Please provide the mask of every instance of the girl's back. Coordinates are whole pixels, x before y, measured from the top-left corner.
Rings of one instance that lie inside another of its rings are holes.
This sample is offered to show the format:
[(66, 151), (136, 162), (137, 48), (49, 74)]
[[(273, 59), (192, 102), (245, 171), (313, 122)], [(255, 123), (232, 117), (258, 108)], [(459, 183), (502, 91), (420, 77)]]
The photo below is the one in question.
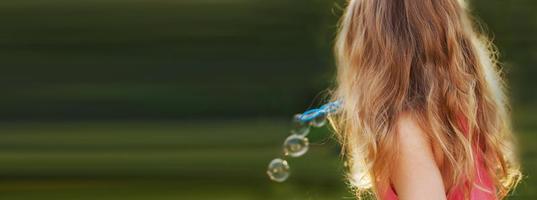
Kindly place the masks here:
[[(520, 177), (517, 160), (513, 158), (510, 124), (507, 99), (504, 94), (504, 87), (491, 45), (477, 30), (468, 13), (464, 0), (349, 0), (344, 14), (341, 19), (335, 47), (337, 66), (337, 87), (333, 94), (333, 99), (342, 101), (341, 112), (333, 116), (331, 121), (344, 148), (352, 179), (358, 193), (372, 191), (377, 197), (385, 199), (447, 199), (503, 199), (518, 181)], [(404, 132), (398, 131), (400, 116), (409, 112), (414, 124)], [(459, 123), (460, 119), (465, 119), (463, 124)], [(431, 197), (424, 193), (434, 193)]]
[[(496, 200), (496, 190), (493, 181), (488, 173), (484, 162), (483, 162), (481, 153), (475, 150), (473, 151), (475, 158), (475, 171), (476, 177), (473, 181), (469, 181), (462, 185), (455, 186), (448, 191), (446, 195), (448, 200), (465, 200), (465, 195), (464, 191), (466, 186), (470, 187), (470, 200)], [(398, 200), (397, 194), (391, 185), (388, 190), (381, 195), (380, 200)], [(467, 134), (468, 128), (467, 121), (462, 119), (461, 118), (459, 127)]]

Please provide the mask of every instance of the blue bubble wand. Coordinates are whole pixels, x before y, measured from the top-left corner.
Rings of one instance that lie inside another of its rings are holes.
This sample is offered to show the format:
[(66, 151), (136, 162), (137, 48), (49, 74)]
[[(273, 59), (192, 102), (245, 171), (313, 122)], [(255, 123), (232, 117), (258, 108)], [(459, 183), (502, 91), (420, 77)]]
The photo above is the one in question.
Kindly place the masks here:
[[(325, 126), (328, 115), (337, 112), (337, 111), (341, 105), (341, 100), (327, 103), (318, 108), (311, 109), (293, 116), (293, 123), (294, 127), (291, 131), (291, 135), (286, 138), (283, 145), (283, 151), (285, 156), (295, 157), (299, 157), (305, 154), (309, 147), (309, 141), (307, 137), (310, 130), (310, 126), (317, 127)], [(267, 174), (272, 181), (279, 182), (284, 182), (290, 175), (290, 168), (288, 163), (285, 159), (279, 158), (275, 158), (268, 164)]]

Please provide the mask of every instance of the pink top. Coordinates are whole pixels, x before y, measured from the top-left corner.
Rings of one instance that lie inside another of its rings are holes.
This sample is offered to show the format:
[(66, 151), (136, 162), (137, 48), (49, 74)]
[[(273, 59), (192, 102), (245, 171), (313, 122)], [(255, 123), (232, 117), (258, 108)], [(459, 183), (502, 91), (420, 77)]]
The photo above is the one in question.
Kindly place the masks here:
[[(472, 185), (470, 195), (470, 200), (496, 200), (495, 189), (493, 182), (486, 169), (479, 151), (474, 151), (474, 155), (476, 155), (476, 179), (472, 181)], [(447, 194), (447, 200), (464, 200), (464, 185), (460, 185), (452, 188)], [(387, 192), (381, 195), (380, 200), (398, 200), (398, 198), (394, 188), (391, 187)], [(468, 125), (466, 121), (461, 120), (461, 126), (465, 134), (468, 130)]]

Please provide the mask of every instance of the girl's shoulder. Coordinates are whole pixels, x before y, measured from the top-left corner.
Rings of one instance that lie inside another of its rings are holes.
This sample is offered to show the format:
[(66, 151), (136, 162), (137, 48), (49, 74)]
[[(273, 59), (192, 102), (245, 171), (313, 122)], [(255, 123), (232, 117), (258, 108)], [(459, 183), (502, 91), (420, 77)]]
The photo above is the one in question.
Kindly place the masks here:
[[(397, 118), (395, 126), (395, 131), (397, 143), (394, 148), (397, 153), (396, 161), (392, 167), (392, 171), (390, 175), (391, 182), (399, 197), (405, 197), (408, 199), (440, 199), (445, 198), (445, 190), (441, 173), (436, 161), (429, 138), (426, 133), (421, 127), (416, 117), (408, 113), (402, 113)], [(420, 191), (426, 190), (429, 192), (425, 195)]]

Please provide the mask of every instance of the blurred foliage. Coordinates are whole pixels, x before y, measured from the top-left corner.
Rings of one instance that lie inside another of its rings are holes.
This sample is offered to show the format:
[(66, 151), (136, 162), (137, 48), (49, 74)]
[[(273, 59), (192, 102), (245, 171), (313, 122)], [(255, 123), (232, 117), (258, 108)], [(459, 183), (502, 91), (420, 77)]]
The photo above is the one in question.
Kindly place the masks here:
[(0, 45), (1, 65), (10, 67), (0, 75), (5, 90), (0, 107), (3, 111), (0, 115), (4, 118), (71, 118), (139, 118), (224, 117), (229, 116), (286, 114), (291, 110), (302, 109), (320, 89), (329, 84), (326, 74), (331, 68), (329, 45), (335, 26), (335, 17), (331, 12), (332, 3), (325, 1), (174, 1), (168, 0), (146, 1), (142, 0), (84, 1), (39, 1), (23, 0), (14, 2), (5, 1), (0, 3), (0, 21), (4, 25)]

